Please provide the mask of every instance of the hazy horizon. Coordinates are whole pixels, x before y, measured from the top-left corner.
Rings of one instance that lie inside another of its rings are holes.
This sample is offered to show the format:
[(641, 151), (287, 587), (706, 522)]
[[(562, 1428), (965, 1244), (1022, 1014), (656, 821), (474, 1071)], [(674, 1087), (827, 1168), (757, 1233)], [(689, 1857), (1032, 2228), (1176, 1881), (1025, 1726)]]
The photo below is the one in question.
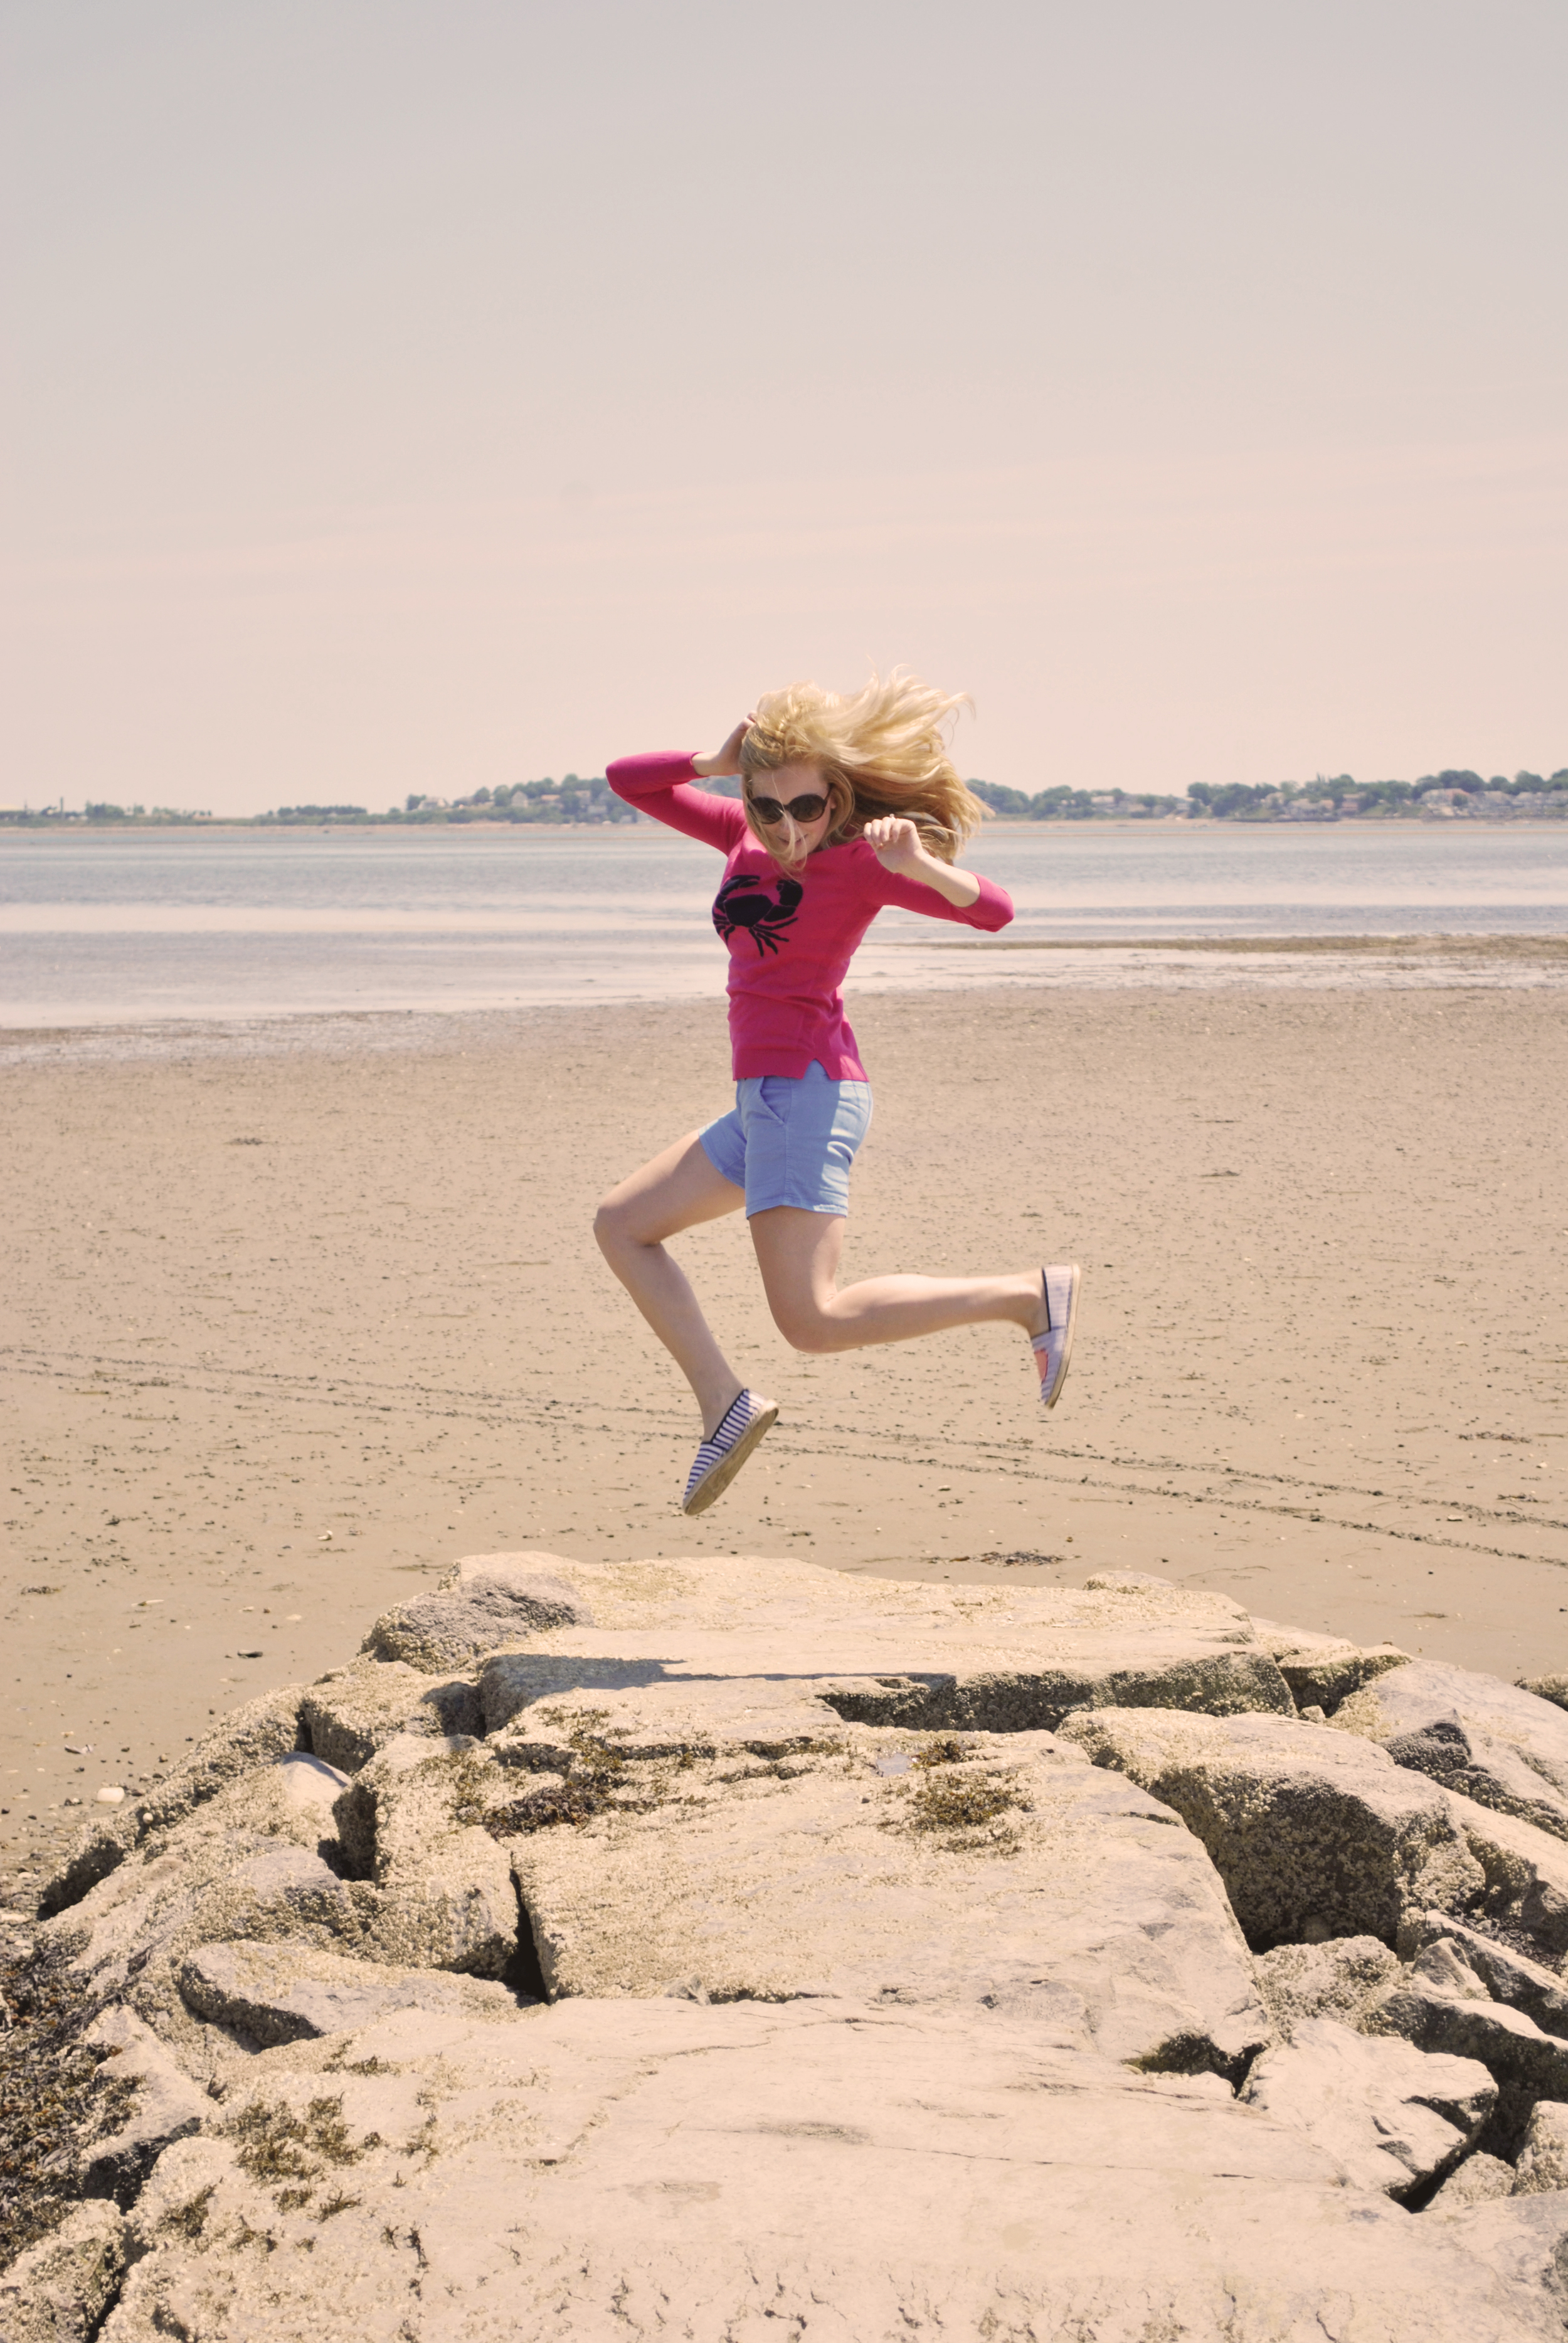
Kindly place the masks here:
[(977, 701), (957, 740), (961, 769), (1011, 787), (1185, 790), (1190, 783), (1552, 769), (1568, 759), (1562, 654), (1568, 442), (1561, 115), (1568, 19), (1546, 5), (1330, 5), (1307, 15), (1226, 5), (847, 6), (540, 9), (149, 0), (120, 12), (68, 3), (1, 21), (9, 202), (5, 803), (94, 798), (244, 813), (300, 802), (387, 804), (604, 765), (638, 747), (713, 745), (757, 691), (800, 673), (842, 688), (901, 659)]

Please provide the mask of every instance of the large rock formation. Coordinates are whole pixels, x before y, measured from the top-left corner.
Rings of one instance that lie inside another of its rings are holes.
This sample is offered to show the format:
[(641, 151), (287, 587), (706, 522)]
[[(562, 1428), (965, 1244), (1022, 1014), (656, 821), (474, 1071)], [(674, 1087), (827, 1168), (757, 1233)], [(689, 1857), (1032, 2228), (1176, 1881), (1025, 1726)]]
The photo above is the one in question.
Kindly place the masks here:
[(96, 1999), (95, 2112), (78, 2143), (79, 2209), (0, 2281), (0, 2337), (98, 2333), (106, 2343), (530, 2343), (528, 2338), (955, 2336), (1474, 2343), (1563, 2335), (1568, 2302), (1568, 1847), (1553, 1825), (1561, 1712), (1515, 1688), (1434, 1684), (1402, 1655), (1253, 1622), (1231, 1602), (1127, 1575), (1068, 1590), (919, 1588), (770, 1561), (586, 1565), (537, 1554), (469, 1558), (439, 1591), (378, 1619), (350, 1665), (236, 1714), (149, 1802), (90, 1830), (48, 1888), (39, 1950)]
[(1386, 1680), (1366, 1682), (1336, 1705), (1331, 1720), (1336, 1728), (1379, 1742), (1404, 1766), (1426, 1773), (1481, 1805), (1519, 1817), (1560, 1838), (1568, 1839), (1568, 1717), (1560, 1707), (1526, 1689), (1444, 1663), (1422, 1660), (1408, 1664)]

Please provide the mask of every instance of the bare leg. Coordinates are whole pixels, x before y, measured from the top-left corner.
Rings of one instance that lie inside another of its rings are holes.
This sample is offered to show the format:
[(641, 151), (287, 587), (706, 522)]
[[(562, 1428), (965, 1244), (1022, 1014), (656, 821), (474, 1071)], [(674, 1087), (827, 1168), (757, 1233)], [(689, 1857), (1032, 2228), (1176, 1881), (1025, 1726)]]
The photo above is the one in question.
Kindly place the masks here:
[(898, 1274), (868, 1280), (839, 1291), (836, 1284), (845, 1225), (844, 1218), (782, 1206), (755, 1215), (749, 1222), (769, 1306), (780, 1332), (795, 1349), (811, 1353), (833, 1353), (909, 1339), (948, 1328), (992, 1321), (1011, 1322), (1030, 1336), (1045, 1332), (1046, 1311), (1040, 1271), (987, 1278), (945, 1279)]
[(693, 1133), (663, 1151), (611, 1191), (598, 1209), (594, 1232), (605, 1257), (689, 1383), (702, 1413), (704, 1438), (710, 1436), (743, 1386), (717, 1344), (684, 1272), (665, 1249), (665, 1241), (681, 1231), (741, 1209), (745, 1191), (718, 1172)]

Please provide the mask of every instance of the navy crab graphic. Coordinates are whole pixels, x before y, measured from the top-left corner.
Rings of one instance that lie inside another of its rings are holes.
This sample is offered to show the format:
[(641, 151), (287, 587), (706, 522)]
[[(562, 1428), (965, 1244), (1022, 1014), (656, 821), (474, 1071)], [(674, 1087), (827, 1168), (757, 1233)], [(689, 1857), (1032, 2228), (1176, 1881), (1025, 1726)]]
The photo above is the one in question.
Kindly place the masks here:
[(793, 924), (804, 891), (800, 883), (787, 877), (779, 879), (776, 900), (765, 894), (748, 894), (744, 890), (760, 888), (762, 880), (753, 874), (737, 873), (724, 881), (713, 904), (713, 920), (719, 934), (726, 941), (737, 929), (749, 933), (757, 947), (759, 958), (779, 950), (779, 932)]

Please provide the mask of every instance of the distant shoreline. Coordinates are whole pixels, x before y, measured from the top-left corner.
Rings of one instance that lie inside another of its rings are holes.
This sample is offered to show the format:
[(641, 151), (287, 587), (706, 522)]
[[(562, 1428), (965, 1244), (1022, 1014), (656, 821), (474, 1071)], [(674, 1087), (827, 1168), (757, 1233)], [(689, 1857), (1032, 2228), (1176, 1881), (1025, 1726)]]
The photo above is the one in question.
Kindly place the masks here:
[[(375, 835), (421, 836), (449, 831), (497, 836), (543, 831), (551, 836), (610, 837), (622, 841), (630, 837), (668, 835), (662, 825), (642, 820), (634, 823), (469, 820), (413, 823), (382, 820), (286, 822), (242, 817), (194, 820), (90, 821), (80, 816), (0, 816), (0, 843), (12, 835), (69, 837), (149, 836), (188, 837), (257, 833), (271, 836)], [(1568, 820), (1567, 808), (1563, 815), (1436, 814), (1349, 815), (1302, 820), (1280, 816), (1227, 817), (1174, 815), (1141, 819), (1106, 815), (1045, 820), (995, 818), (980, 835), (1095, 832), (1208, 834), (1282, 830), (1312, 832), (1332, 827), (1383, 831), (1411, 830), (1471, 831), (1499, 830), (1556, 833)]]

